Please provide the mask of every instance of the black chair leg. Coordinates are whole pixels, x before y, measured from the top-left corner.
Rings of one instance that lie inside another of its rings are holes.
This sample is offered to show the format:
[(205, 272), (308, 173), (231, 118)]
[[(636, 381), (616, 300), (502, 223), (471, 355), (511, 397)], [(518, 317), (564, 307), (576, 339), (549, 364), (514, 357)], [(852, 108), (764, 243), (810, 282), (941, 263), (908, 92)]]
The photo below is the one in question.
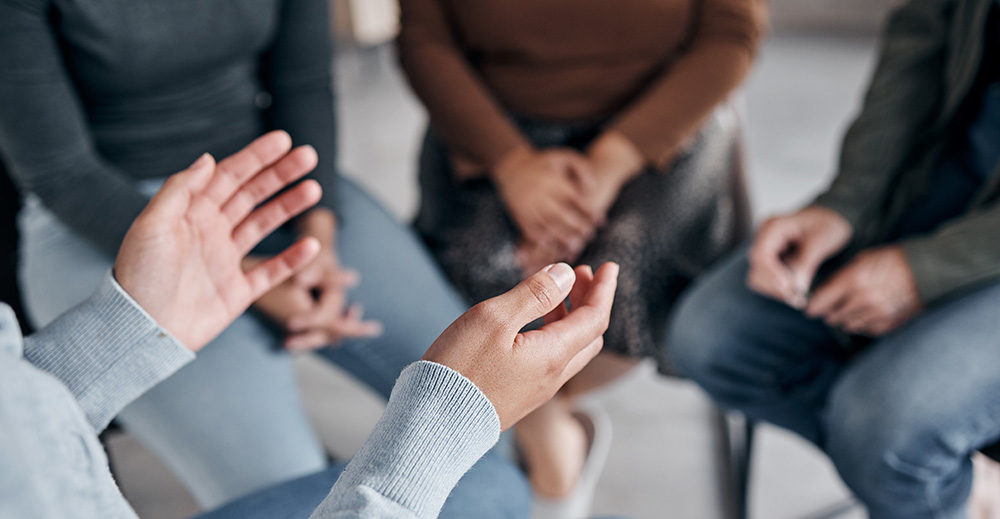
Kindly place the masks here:
[(749, 478), (749, 472), (755, 424), (740, 413), (727, 411), (716, 407), (715, 414), (720, 470), (721, 487), (723, 498), (724, 516), (728, 519), (748, 519)]

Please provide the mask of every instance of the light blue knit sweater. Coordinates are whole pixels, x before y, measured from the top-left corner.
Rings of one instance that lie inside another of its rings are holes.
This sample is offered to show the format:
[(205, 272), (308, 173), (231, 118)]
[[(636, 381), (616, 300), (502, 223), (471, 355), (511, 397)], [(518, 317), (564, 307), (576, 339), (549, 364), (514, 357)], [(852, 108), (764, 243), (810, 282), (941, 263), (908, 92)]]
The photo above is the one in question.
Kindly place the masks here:
[[(137, 517), (115, 485), (96, 435), (128, 403), (193, 359), (194, 355), (165, 331), (122, 290), (109, 274), (94, 296), (41, 331), (22, 340), (12, 310), (0, 303), (0, 519), (64, 518), (105, 519)], [(316, 519), (347, 518), (435, 518), (453, 487), (470, 467), (499, 440), (500, 423), (492, 404), (473, 383), (457, 372), (439, 364), (422, 361), (407, 367), (398, 379), (385, 412), (372, 434), (311, 518)]]

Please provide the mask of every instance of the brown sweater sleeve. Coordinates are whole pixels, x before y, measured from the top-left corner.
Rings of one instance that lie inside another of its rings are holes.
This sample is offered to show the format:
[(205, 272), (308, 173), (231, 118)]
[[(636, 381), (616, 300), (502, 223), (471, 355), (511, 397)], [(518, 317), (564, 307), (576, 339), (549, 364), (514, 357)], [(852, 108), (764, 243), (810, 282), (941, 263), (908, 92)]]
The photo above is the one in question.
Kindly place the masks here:
[(518, 147), (531, 145), (508, 118), (499, 104), (470, 65), (455, 39), (448, 15), (440, 0), (401, 0), (401, 30), (398, 42), (398, 51), (402, 67), (413, 89), (428, 110), (434, 128), (457, 153), (488, 168), (492, 168), (508, 153)]
[(663, 74), (651, 81), (646, 89), (614, 122), (609, 129), (620, 132), (633, 143), (649, 163), (659, 166), (666, 165), (672, 159), (677, 148), (686, 138), (696, 131), (718, 103), (722, 102), (743, 79), (749, 70), (757, 45), (765, 31), (767, 14), (766, 3), (762, 0), (702, 0), (690, 48), (676, 59)]

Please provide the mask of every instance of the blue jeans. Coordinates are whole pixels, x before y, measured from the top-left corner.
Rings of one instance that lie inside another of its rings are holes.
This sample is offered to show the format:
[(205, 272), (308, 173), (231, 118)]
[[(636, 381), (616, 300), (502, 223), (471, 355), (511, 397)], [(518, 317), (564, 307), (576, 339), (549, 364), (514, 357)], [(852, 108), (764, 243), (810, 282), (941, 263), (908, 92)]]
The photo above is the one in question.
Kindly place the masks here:
[[(200, 352), (196, 360), (134, 402), (117, 418), (124, 428), (168, 466), (204, 508), (216, 507), (249, 492), (326, 469), (326, 456), (302, 408), (290, 355), (282, 350), (276, 329), (251, 313), (242, 316)], [(385, 333), (377, 339), (348, 342), (339, 347), (322, 349), (319, 354), (338, 364), (386, 398), (401, 368), (420, 358), (428, 346), (465, 308), (415, 237), (354, 184), (342, 178), (338, 190), (341, 226), (337, 235), (341, 263), (360, 271), (362, 283), (348, 294), (350, 299), (364, 304), (367, 316), (383, 322)], [(113, 261), (67, 228), (35, 200), (30, 200), (19, 219), (23, 238), (20, 276), (29, 315), (37, 327), (47, 323), (88, 296), (94, 290)]]
[(748, 290), (745, 281), (748, 267), (745, 252), (731, 258), (698, 281), (681, 302), (668, 334), (668, 354), (683, 373), (693, 379), (723, 406), (741, 410), (753, 419), (767, 421), (792, 430), (814, 443), (829, 455), (846, 484), (866, 504), (873, 519), (962, 518), (973, 475), (969, 454), (1000, 438), (1000, 283), (994, 283), (929, 308), (907, 324), (854, 354), (821, 321), (811, 320), (798, 311)]
[[(529, 485), (519, 470), (496, 453), (495, 449), (488, 453), (460, 481), (438, 516), (443, 519), (465, 519), (483, 517), (483, 511), (491, 511), (484, 517), (525, 518), (530, 516), (531, 496)], [(307, 519), (328, 493), (347, 464), (338, 464), (321, 472), (274, 486), (247, 496), (213, 511), (198, 516), (197, 519)]]

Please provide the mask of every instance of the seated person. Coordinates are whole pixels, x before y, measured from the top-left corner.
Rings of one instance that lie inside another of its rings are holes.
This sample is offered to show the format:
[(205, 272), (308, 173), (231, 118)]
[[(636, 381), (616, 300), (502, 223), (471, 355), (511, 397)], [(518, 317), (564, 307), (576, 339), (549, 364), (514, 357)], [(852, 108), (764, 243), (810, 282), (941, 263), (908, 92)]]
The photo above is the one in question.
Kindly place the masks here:
[[(97, 434), (125, 405), (181, 367), (260, 296), (309, 264), (322, 249), (318, 239), (305, 237), (282, 252), (244, 272), (240, 261), (263, 237), (319, 200), (321, 188), (310, 179), (267, 201), (269, 197), (307, 173), (316, 163), (315, 151), (305, 146), (292, 151), (287, 133), (272, 132), (218, 165), (207, 153), (186, 170), (170, 178), (127, 232), (113, 268), (93, 296), (22, 342), (11, 309), (0, 306), (0, 467), (0, 516), (20, 519), (66, 517), (102, 519), (136, 517), (113, 483)], [(535, 274), (512, 291), (473, 308), (447, 329), (420, 360), (404, 370), (376, 429), (312, 516), (316, 518), (351, 517), (436, 518), (454, 484), (497, 440), (500, 433), (549, 398), (601, 350), (616, 285), (617, 265), (605, 265), (594, 275), (589, 269), (557, 264)], [(545, 315), (549, 324), (538, 330), (519, 334), (524, 325)], [(573, 310), (562, 305), (568, 296)]]
[(827, 452), (846, 484), (867, 507), (872, 519), (962, 518), (972, 479), (971, 453), (1000, 439), (1000, 415), (995, 400), (1000, 391), (1000, 240), (1000, 17), (997, 0), (911, 0), (893, 13), (886, 28), (879, 63), (861, 111), (844, 138), (838, 174), (830, 188), (804, 209), (765, 222), (748, 253), (740, 253), (701, 279), (681, 303), (668, 336), (667, 351), (678, 367), (723, 405), (796, 432)]
[(495, 1), (412, 0), (401, 3), (400, 59), (414, 91), (427, 108), (431, 122), (420, 163), (421, 207), (415, 224), (448, 274), (471, 304), (502, 293), (542, 266), (557, 261), (595, 265), (612, 260), (623, 264), (623, 279), (617, 295), (605, 353), (560, 392), (561, 396), (518, 425), (515, 433), (535, 490), (548, 517), (587, 515), (583, 481), (596, 483), (596, 473), (581, 479), (583, 468), (597, 466), (587, 461), (587, 420), (574, 407), (575, 397), (618, 378), (643, 357), (657, 357), (666, 320), (680, 291), (699, 273), (745, 238), (738, 190), (732, 174), (736, 130), (712, 113), (727, 99), (749, 70), (764, 24), (765, 3), (759, 0), (640, 0), (584, 3), (549, 0), (526, 3)]

